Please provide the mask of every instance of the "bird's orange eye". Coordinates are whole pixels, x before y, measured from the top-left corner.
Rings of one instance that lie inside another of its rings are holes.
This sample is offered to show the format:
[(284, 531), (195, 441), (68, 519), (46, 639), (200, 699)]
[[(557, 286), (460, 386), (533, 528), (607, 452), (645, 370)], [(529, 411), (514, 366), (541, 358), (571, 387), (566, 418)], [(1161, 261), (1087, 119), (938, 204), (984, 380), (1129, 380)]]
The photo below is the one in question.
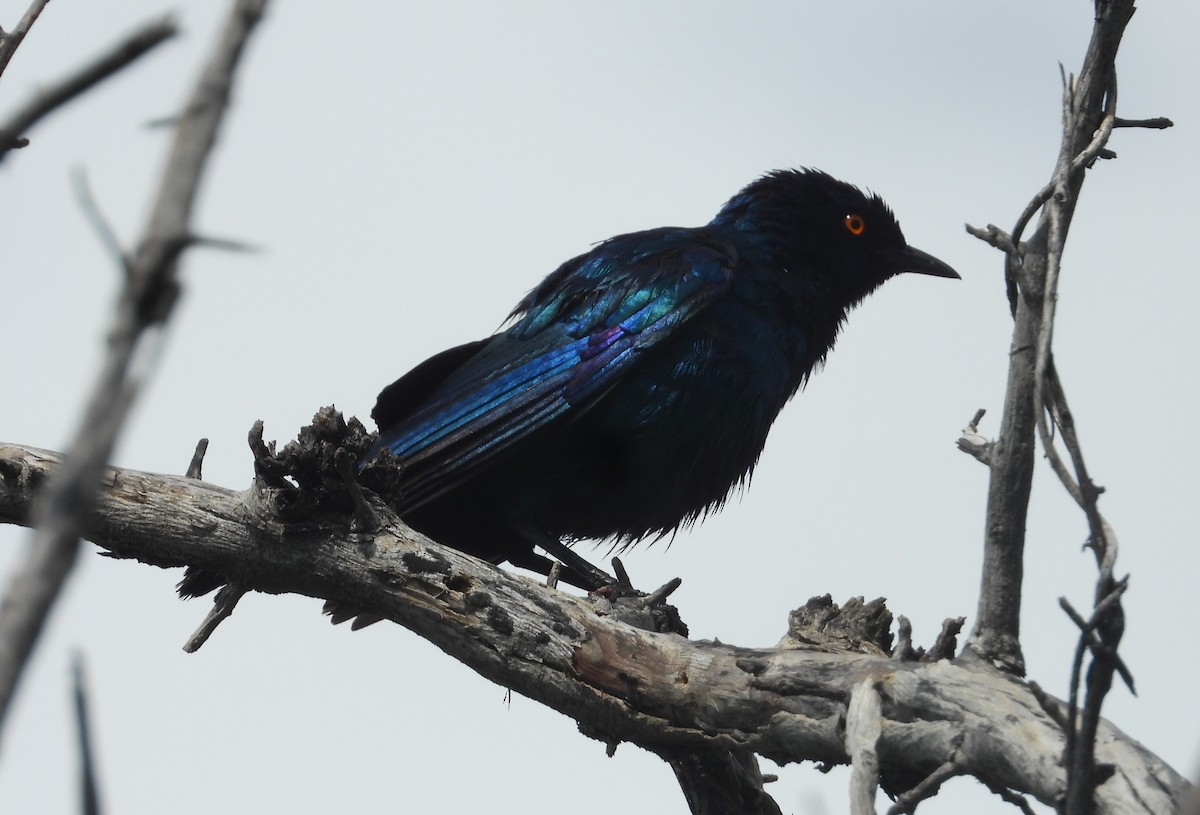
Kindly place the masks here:
[(844, 221), (844, 225), (847, 230), (855, 236), (859, 236), (864, 233), (866, 225), (863, 217), (857, 214), (846, 214)]

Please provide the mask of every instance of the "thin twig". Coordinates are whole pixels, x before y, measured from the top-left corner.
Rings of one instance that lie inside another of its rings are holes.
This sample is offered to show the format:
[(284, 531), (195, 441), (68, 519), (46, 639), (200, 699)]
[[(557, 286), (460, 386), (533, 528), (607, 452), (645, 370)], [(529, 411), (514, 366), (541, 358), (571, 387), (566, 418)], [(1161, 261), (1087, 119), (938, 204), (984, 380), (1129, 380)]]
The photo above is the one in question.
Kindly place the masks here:
[(1110, 649), (1092, 650), (1093, 657), (1087, 673), (1087, 692), (1074, 752), (1067, 755), (1067, 774), (1068, 780), (1067, 815), (1081, 815), (1093, 813), (1095, 788), (1102, 779), (1099, 772), (1101, 768), (1095, 761), (1096, 736), (1099, 730), (1100, 716), (1103, 701), (1111, 687), (1113, 672), (1111, 654), (1115, 652), (1115, 642)]
[(202, 465), (209, 443), (208, 438), (201, 438), (198, 442), (191, 460), (185, 474), (189, 478), (193, 478), (198, 480), (202, 480)]
[(1164, 129), (1173, 127), (1174, 123), (1171, 119), (1164, 117), (1156, 117), (1145, 119), (1126, 119), (1118, 117), (1114, 120), (1113, 126), (1116, 128), (1133, 128)]
[(1093, 630), (1101, 625), (1105, 615), (1109, 614), (1120, 601), (1121, 597), (1128, 588), (1128, 575), (1116, 582), (1111, 592), (1094, 605), (1092, 617), (1089, 621), (1089, 627)]
[(975, 227), (970, 224), (965, 225), (966, 232), (1007, 254), (1014, 254), (1018, 251), (1009, 234), (993, 224), (989, 224), (984, 228)]
[(77, 737), (80, 760), (80, 778), (81, 810), (84, 815), (100, 815), (102, 808), (100, 802), (93, 743), (91, 731), (84, 663), (82, 654), (76, 653), (73, 660), (73, 689)]
[(262, 248), (258, 245), (235, 239), (196, 235), (192, 235), (190, 239), (190, 246), (197, 248), (207, 248), (236, 253), (243, 253), (247, 254), (261, 252)]
[(50, 0), (33, 0), (29, 8), (15, 27), (10, 32), (0, 32), (0, 75), (6, 69), (12, 57), (31, 27)]
[(214, 598), (213, 605), (201, 624), (184, 645), (183, 650), (188, 653), (194, 653), (207, 641), (221, 622), (231, 616), (237, 604), (246, 593), (248, 588), (241, 584), (232, 582), (220, 588)]
[(1019, 216), (1009, 236), (1009, 242), (1012, 247), (1014, 255), (1018, 254), (1017, 249), (1020, 245), (1021, 238), (1031, 219), (1053, 195), (1055, 187), (1052, 180), (1036, 193)]
[(1000, 786), (996, 786), (987, 782), (983, 782), (988, 786), (989, 790), (998, 796), (1004, 801), (1015, 806), (1025, 815), (1036, 815), (1036, 814), (1025, 797), (1008, 788)]
[[(1070, 773), (1074, 758), (1078, 750), (1078, 700), (1083, 660), (1086, 652), (1086, 634), (1079, 636), (1072, 659), (1069, 685), (1068, 708), (1066, 734), (1066, 743), (1064, 754), (1068, 768), (1068, 786), (1070, 786)], [(1061, 597), (1060, 604), (1076, 624), (1081, 627), (1086, 627), (1086, 624), (1065, 599)]]
[(677, 577), (671, 579), (665, 584), (653, 592), (649, 593), (643, 600), (644, 604), (649, 607), (660, 605), (682, 585), (682, 579)]
[(130, 260), (126, 255), (113, 229), (96, 203), (91, 191), (85, 170), (81, 167), (74, 167), (71, 172), (71, 179), (77, 203), (92, 226), (113, 261), (126, 278), (130, 273)]
[[(1096, 629), (1104, 625), (1107, 616), (1115, 610), (1119, 602), (1120, 595), (1128, 586), (1126, 577), (1111, 594), (1094, 611), (1091, 620), (1085, 621), (1065, 597), (1059, 597), (1059, 605), (1081, 631), (1080, 645), (1094, 652), (1104, 651), (1114, 663), (1114, 668), (1121, 677), (1123, 682), (1133, 695), (1137, 695), (1134, 679), (1130, 670), (1112, 646), (1105, 643), (1096, 635)], [(1078, 674), (1073, 672), (1073, 680), (1078, 680)]]
[(1112, 571), (1117, 551), (1117, 541), (1111, 529), (1098, 510), (1097, 499), (1103, 492), (1103, 488), (1096, 487), (1089, 476), (1073, 419), (1060, 378), (1051, 358), (1046, 375), (1046, 384), (1049, 390), (1050, 404), (1056, 426), (1059, 430), (1075, 470), (1078, 487), (1078, 501), (1088, 520), (1090, 536), (1089, 542), (1093, 549), (1101, 572), (1097, 590), (1097, 599), (1111, 590)]
[[(1046, 389), (1048, 373), (1051, 367), (1051, 348), (1057, 301), (1058, 281), (1069, 222), (1064, 217), (1061, 204), (1066, 202), (1059, 199), (1046, 209), (1049, 232), (1041, 327), (1037, 340), (1034, 370), (1033, 397), (1038, 431), (1045, 455), (1065, 488), (1080, 506), (1084, 506), (1084, 498), (1079, 485), (1069, 472), (1053, 441), (1047, 421)], [(1089, 145), (1075, 157), (1068, 157), (1065, 150), (1055, 174), (1054, 186), (1066, 195), (1070, 177), (1085, 168), (1104, 145), (1112, 129), (1117, 96), (1115, 72), (1113, 72), (1106, 97), (1106, 105), (1101, 125)], [(1069, 79), (1064, 82), (1064, 127), (1068, 132), (1074, 129), (1075, 103), (1073, 81)]]
[(967, 772), (954, 758), (944, 763), (911, 789), (898, 796), (895, 802), (887, 811), (887, 815), (900, 815), (913, 812), (919, 803), (937, 794), (942, 784), (949, 780)]
[[(1113, 615), (1124, 619), (1119, 601), (1128, 584), (1124, 579), (1097, 604), (1090, 619), (1085, 621), (1065, 598), (1060, 598), (1060, 605), (1081, 631), (1072, 662), (1065, 757), (1068, 771), (1068, 798), (1076, 810), (1090, 802), (1090, 791), (1097, 784), (1094, 756), (1094, 742), (1099, 723), (1102, 703), (1110, 688), (1114, 670), (1120, 674), (1132, 691), (1133, 685), (1132, 677), (1116, 652), (1117, 641), (1106, 642), (1094, 632), (1109, 630)], [(1078, 697), (1083, 657), (1088, 650), (1093, 654), (1087, 677), (1088, 688), (1081, 716), (1078, 705)]]
[(956, 443), (960, 450), (967, 453), (985, 465), (991, 466), (994, 443), (979, 433), (978, 426), (986, 412), (984, 408), (980, 408), (964, 429)]
[(0, 126), (0, 131), (9, 137), (0, 141), (0, 163), (9, 150), (29, 143), (22, 136), (45, 116), (127, 67), (164, 42), (178, 34), (178, 27), (171, 17), (163, 17), (146, 23), (103, 52), (95, 58), (61, 79), (48, 85), (30, 99)]

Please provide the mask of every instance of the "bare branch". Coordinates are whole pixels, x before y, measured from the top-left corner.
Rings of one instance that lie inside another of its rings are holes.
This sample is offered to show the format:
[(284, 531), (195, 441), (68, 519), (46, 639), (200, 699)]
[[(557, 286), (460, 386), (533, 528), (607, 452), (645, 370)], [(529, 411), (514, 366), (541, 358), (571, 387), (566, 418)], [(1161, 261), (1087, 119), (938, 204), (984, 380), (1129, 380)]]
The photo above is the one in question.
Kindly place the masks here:
[[(1095, 761), (1095, 744), (1103, 701), (1110, 689), (1114, 671), (1119, 672), (1132, 692), (1134, 681), (1116, 651), (1124, 625), (1120, 598), (1127, 587), (1127, 579), (1116, 583), (1111, 593), (1096, 603), (1091, 619), (1085, 622), (1064, 597), (1059, 603), (1081, 630), (1072, 665), (1065, 759), (1068, 771), (1067, 813), (1091, 813), (1093, 790), (1112, 772)], [(1093, 655), (1087, 674), (1087, 692), (1081, 717), (1078, 708), (1078, 693), (1081, 667), (1085, 648)]]
[(1116, 128), (1133, 128), (1164, 129), (1169, 128), (1174, 126), (1173, 121), (1165, 117), (1158, 117), (1136, 120), (1117, 117), (1112, 125)]
[[(584, 732), (611, 745), (627, 740), (658, 753), (677, 750), (737, 763), (747, 767), (749, 751), (782, 762), (848, 763), (845, 726), (852, 690), (868, 679), (879, 690), (881, 725), (876, 751), (885, 780), (889, 769), (906, 770), (904, 777), (925, 778), (954, 755), (965, 771), (996, 789), (1015, 790), (1052, 805), (1066, 794), (1066, 772), (1059, 762), (1066, 735), (1026, 684), (972, 660), (898, 661), (872, 647), (848, 654), (845, 626), (826, 625), (833, 635), (817, 641), (818, 627), (805, 628), (806, 644), (792, 636), (785, 647), (749, 649), (635, 628), (599, 611), (588, 599), (560, 593), (425, 539), (389, 515), (377, 533), (353, 532), (350, 500), (343, 513), (285, 522), (270, 508), (288, 505), (283, 488), (261, 487), (238, 492), (193, 479), (110, 468), (87, 537), (121, 555), (164, 566), (189, 565), (235, 578), (251, 590), (298, 593), (323, 598), (406, 626), (489, 679), (578, 720)], [(1170, 812), (1190, 785), (1114, 727), (1100, 721), (1096, 759), (1118, 767), (1119, 777), (1095, 790), (1098, 814)], [(34, 495), (61, 457), (47, 452), (0, 443), (0, 522), (27, 523)], [(849, 604), (873, 620), (885, 612), (871, 604)], [(692, 766), (717, 767), (701, 758)]]
[(846, 717), (846, 750), (851, 760), (850, 807), (852, 815), (875, 815), (874, 802), (879, 785), (879, 764), (877, 745), (881, 734), (882, 718), (882, 699), (872, 680), (865, 679), (851, 690)]
[(15, 27), (9, 32), (0, 31), (0, 75), (5, 71), (13, 55), (44, 8), (50, 0), (33, 0), (25, 14)]
[(202, 465), (209, 443), (208, 438), (201, 438), (198, 442), (191, 460), (185, 473), (186, 477), (200, 480), (202, 477)]
[[(1079, 666), (1081, 662), (1083, 649), (1089, 649), (1094, 652), (1105, 651), (1114, 663), (1114, 667), (1131, 693), (1136, 696), (1136, 687), (1132, 673), (1118, 654), (1096, 636), (1096, 630), (1107, 622), (1106, 617), (1113, 612), (1128, 584), (1126, 579), (1120, 582), (1111, 594), (1095, 608), (1091, 619), (1086, 622), (1065, 597), (1059, 597), (1059, 605), (1077, 626), (1081, 632), (1076, 659), (1076, 666), (1072, 673), (1071, 686), (1072, 690), (1077, 689), (1079, 678)], [(1075, 713), (1073, 709), (1070, 713), (1073, 722)]]
[(260, 246), (244, 241), (227, 238), (212, 237), (193, 234), (190, 239), (190, 246), (196, 248), (207, 248), (230, 252), (247, 254), (262, 251)]
[(27, 558), (14, 572), (0, 608), (0, 722), (9, 707), (20, 673), (33, 648), (44, 621), (74, 563), (79, 547), (79, 538), (95, 503), (95, 492), (125, 416), (155, 356), (161, 331), (153, 330), (169, 317), (177, 292), (175, 274), (178, 255), (187, 244), (190, 218), (198, 186), (228, 103), (235, 68), (250, 33), (261, 17), (266, 0), (238, 0), (187, 105), (188, 115), (180, 122), (144, 236), (132, 257), (108, 338), (108, 353), (65, 463), (40, 501), (33, 543)]
[(28, 146), (29, 142), (27, 138), (14, 135), (6, 130), (0, 129), (0, 152), (6, 152), (13, 149), (19, 149)]
[(988, 224), (984, 229), (965, 224), (966, 231), (973, 236), (1008, 254), (1016, 254), (1018, 250), (1009, 234), (993, 224)]
[(81, 810), (84, 815), (100, 815), (101, 809), (90, 721), (83, 656), (76, 652), (73, 662), (73, 675), (76, 729), (80, 760), (80, 784), (82, 803)]
[(1049, 404), (1056, 426), (1060, 431), (1075, 471), (1074, 489), (1069, 491), (1087, 517), (1090, 535), (1089, 543), (1095, 554), (1100, 573), (1096, 591), (1096, 602), (1112, 591), (1112, 571), (1117, 553), (1117, 541), (1112, 529), (1099, 512), (1097, 501), (1103, 490), (1092, 482), (1085, 463), (1074, 422), (1059, 375), (1051, 360), (1045, 377), (1050, 397)]
[[(37, 94), (0, 126), (0, 133), (8, 137), (0, 139), (0, 163), (11, 149), (29, 144), (23, 135), (45, 116), (114, 75), (178, 33), (178, 27), (172, 18), (165, 17), (144, 24), (94, 59), (60, 80), (51, 84)], [(0, 72), (3, 72), (3, 57), (0, 55)], [(4, 40), (0, 40), (0, 52), (2, 52)]]
[(77, 202), (115, 264), (123, 273), (126, 278), (130, 275), (129, 259), (126, 255), (114, 231), (95, 201), (90, 188), (85, 170), (79, 166), (71, 171), (72, 185), (74, 189)]
[[(1079, 485), (1071, 476), (1055, 445), (1047, 423), (1048, 408), (1045, 391), (1052, 364), (1051, 347), (1057, 300), (1058, 280), (1069, 220), (1056, 200), (1047, 210), (1048, 241), (1045, 280), (1043, 286), (1042, 317), (1037, 339), (1033, 384), (1034, 411), (1039, 435), (1045, 455), (1065, 488), (1081, 507), (1086, 503)], [(1116, 72), (1111, 70), (1111, 78), (1105, 98), (1105, 109), (1101, 125), (1089, 145), (1076, 156), (1062, 155), (1052, 183), (1060, 196), (1067, 196), (1070, 177), (1089, 165), (1104, 145), (1112, 129), (1117, 98)], [(1076, 114), (1073, 79), (1064, 81), (1064, 109), (1065, 129), (1070, 133), (1074, 128), (1073, 118)]]
[(214, 598), (213, 606), (199, 627), (183, 646), (183, 650), (188, 653), (194, 653), (207, 641), (220, 623), (232, 614), (237, 604), (247, 591), (246, 587), (236, 583), (230, 583), (220, 588)]
[[(1006, 254), (1005, 266), (1014, 318), (1008, 382), (998, 438), (992, 450), (980, 605), (967, 649), (977, 656), (1016, 674), (1024, 672), (1019, 636), (1025, 526), (1032, 480), (1035, 436), (1043, 414), (1045, 375), (1051, 368), (1050, 345), (1056, 283), (1062, 248), (1087, 167), (1100, 153), (1115, 122), (1113, 67), (1120, 40), (1134, 9), (1131, 0), (1099, 1), (1090, 45), (1078, 81), (1068, 84), (1062, 143), (1054, 178), (1036, 194), (1019, 217), (1010, 238), (1014, 250)], [(1022, 244), (1024, 228), (1040, 210), (1042, 216), (1032, 237)]]
[(962, 432), (957, 442), (958, 448), (987, 466), (991, 466), (993, 442), (979, 433), (978, 426), (986, 411), (980, 408)]
[(1036, 815), (1031, 807), (1025, 797), (1006, 788), (1000, 787), (994, 787), (989, 785), (989, 789), (1007, 803), (1011, 804), (1021, 811), (1022, 815)]
[[(1012, 359), (1000, 438), (994, 448), (983, 583), (978, 620), (969, 645), (973, 653), (1014, 669), (1020, 667), (1019, 618), (1024, 526), (1032, 473), (1032, 435), (1034, 427), (1053, 471), (1088, 518), (1090, 541), (1101, 567), (1096, 590), (1097, 609), (1092, 622), (1083, 625), (1073, 661), (1065, 756), (1068, 773), (1066, 813), (1090, 813), (1101, 776), (1095, 761), (1096, 726), (1114, 671), (1130, 676), (1115, 652), (1125, 623), (1111, 571), (1116, 557), (1116, 538), (1096, 507), (1099, 491), (1090, 481), (1051, 352), (1058, 284), (1066, 238), (1085, 171), (1096, 159), (1116, 156), (1105, 147), (1117, 120), (1116, 52), (1125, 27), (1133, 13), (1132, 1), (1097, 1), (1095, 28), (1079, 79), (1064, 74), (1063, 137), (1053, 179), (1039, 191), (1020, 216), (1010, 238), (1014, 248), (1006, 257), (1006, 274), (1015, 321)], [(1089, 648), (1093, 656), (1087, 678), (1087, 696), (1077, 731), (1079, 681), (1084, 655)], [(1034, 237), (1019, 251), (1023, 229), (1038, 210), (1042, 216)], [(1057, 448), (1051, 425), (1061, 431), (1075, 473), (1070, 469)]]
[(918, 803), (937, 794), (942, 784), (953, 778), (965, 774), (965, 769), (958, 762), (952, 759), (944, 763), (923, 779), (919, 784), (908, 791), (898, 796), (893, 806), (888, 809), (887, 815), (897, 815), (914, 812)]

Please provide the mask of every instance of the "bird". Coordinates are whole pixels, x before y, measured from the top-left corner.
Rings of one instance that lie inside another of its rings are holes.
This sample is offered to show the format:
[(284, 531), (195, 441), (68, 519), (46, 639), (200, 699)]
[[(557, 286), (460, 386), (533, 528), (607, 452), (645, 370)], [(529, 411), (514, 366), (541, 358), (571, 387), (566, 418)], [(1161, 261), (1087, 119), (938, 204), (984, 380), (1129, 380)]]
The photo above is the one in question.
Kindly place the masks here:
[(614, 548), (671, 535), (721, 507), (750, 478), (777, 415), (827, 357), (851, 308), (889, 279), (904, 272), (959, 279), (953, 267), (907, 243), (894, 214), (881, 198), (814, 168), (772, 170), (739, 190), (706, 226), (658, 228), (615, 236), (557, 267), (520, 301), (496, 334), (437, 353), (382, 390), (372, 412), (379, 436), (360, 463), (364, 467), (389, 450), (401, 469), (394, 509), (407, 524), (438, 542), (497, 564), (505, 562), (546, 574), (553, 562), (535, 551), (537, 547), (563, 562), (562, 578), (587, 591), (602, 588), (608, 577), (569, 547), (582, 540), (609, 541)]

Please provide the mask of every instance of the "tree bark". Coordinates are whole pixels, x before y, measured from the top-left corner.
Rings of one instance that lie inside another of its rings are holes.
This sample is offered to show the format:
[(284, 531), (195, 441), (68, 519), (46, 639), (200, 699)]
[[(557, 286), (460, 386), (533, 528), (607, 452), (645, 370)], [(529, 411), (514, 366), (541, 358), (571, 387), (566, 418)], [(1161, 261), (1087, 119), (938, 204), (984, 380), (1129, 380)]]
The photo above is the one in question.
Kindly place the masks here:
[[(759, 754), (779, 762), (849, 762), (847, 719), (853, 691), (865, 683), (879, 695), (878, 737), (873, 746), (885, 787), (898, 793), (951, 764), (992, 788), (1028, 794), (1053, 807), (1066, 791), (1060, 702), (1038, 698), (1028, 684), (976, 660), (905, 661), (876, 653), (846, 653), (843, 638), (820, 643), (806, 630), (803, 648), (750, 649), (639, 629), (617, 620), (608, 600), (564, 594), (436, 544), (405, 526), (381, 504), (374, 504), (376, 531), (355, 531), (358, 515), (323, 511), (293, 522), (280, 520), (278, 491), (258, 484), (240, 492), (188, 478), (110, 468), (87, 532), (88, 538), (115, 555), (165, 567), (190, 565), (213, 571), (246, 588), (269, 593), (296, 592), (403, 625), (489, 679), (576, 719), (585, 733), (614, 745), (625, 740), (672, 758), (697, 754), (692, 766), (713, 766), (710, 751)], [(1164, 813), (1173, 811), (1191, 787), (1179, 774), (1110, 723), (1101, 723), (1096, 758), (1115, 771), (1096, 791), (1096, 813)], [(27, 524), (38, 488), (58, 464), (59, 454), (20, 445), (0, 444), (0, 522)]]

